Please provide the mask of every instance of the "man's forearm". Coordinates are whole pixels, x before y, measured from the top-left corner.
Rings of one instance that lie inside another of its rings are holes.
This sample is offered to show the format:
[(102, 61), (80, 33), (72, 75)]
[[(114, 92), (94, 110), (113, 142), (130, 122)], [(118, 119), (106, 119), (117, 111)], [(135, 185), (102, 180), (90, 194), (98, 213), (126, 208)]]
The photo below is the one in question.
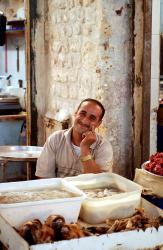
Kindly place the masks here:
[(83, 162), (82, 161), (83, 169), (83, 173), (100, 173), (102, 172), (101, 167), (100, 165), (96, 164), (95, 160), (94, 159), (90, 159), (90, 160)]
[(95, 160), (91, 154), (90, 146), (83, 146), (82, 144), (81, 149), (81, 154), (80, 158), (83, 166), (83, 173), (100, 173), (102, 172), (101, 167), (101, 166), (97, 164)]

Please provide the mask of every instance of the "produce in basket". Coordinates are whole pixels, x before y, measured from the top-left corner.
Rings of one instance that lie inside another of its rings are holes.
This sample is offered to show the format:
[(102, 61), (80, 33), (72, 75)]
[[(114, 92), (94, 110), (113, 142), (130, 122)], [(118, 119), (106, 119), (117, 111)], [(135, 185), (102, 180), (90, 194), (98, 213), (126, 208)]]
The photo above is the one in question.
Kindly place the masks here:
[(151, 155), (148, 162), (144, 164), (144, 166), (145, 170), (146, 170), (154, 174), (158, 175), (163, 176), (163, 152), (158, 152), (153, 155)]

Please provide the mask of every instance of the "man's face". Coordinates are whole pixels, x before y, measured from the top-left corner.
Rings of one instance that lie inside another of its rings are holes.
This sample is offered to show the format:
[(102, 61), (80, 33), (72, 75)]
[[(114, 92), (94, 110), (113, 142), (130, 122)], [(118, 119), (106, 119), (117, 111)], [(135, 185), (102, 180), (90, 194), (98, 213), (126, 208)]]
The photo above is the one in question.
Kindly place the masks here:
[(86, 101), (82, 103), (79, 109), (79, 110), (76, 111), (75, 116), (74, 123), (74, 127), (73, 125), (74, 130), (81, 134), (82, 134), (88, 131), (92, 130), (92, 128), (97, 128), (101, 123), (101, 117), (102, 111), (100, 107), (96, 104), (93, 102)]

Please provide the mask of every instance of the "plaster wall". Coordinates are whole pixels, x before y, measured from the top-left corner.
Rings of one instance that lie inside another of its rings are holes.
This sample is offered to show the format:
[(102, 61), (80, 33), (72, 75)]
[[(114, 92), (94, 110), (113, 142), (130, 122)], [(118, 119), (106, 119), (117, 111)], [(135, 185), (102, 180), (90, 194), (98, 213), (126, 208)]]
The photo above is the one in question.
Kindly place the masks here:
[(114, 154), (114, 164), (113, 171), (130, 178), (132, 174), (133, 140), (133, 53), (133, 35), (134, 1), (130, 0), (68, 0), (52, 1), (37, 1), (37, 16), (33, 25), (33, 38), (40, 34), (40, 39), (33, 39), (34, 56), (36, 83), (35, 95), (38, 114), (38, 144), (43, 145), (42, 135), (43, 133), (43, 118), (45, 115), (54, 119), (63, 119), (74, 112), (81, 99), (89, 97), (96, 98), (104, 104), (106, 110), (106, 114), (102, 125), (98, 132), (105, 136), (112, 143)]

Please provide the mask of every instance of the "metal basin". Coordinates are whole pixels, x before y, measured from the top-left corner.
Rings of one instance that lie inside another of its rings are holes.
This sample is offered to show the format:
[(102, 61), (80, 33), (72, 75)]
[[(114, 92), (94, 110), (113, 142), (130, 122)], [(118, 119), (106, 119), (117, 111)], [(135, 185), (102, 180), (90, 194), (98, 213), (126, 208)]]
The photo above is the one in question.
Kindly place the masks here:
[(19, 161), (25, 160), (24, 161), (28, 160), (35, 161), (39, 157), (42, 150), (42, 147), (34, 146), (0, 146), (0, 157), (1, 159), (5, 159)]

